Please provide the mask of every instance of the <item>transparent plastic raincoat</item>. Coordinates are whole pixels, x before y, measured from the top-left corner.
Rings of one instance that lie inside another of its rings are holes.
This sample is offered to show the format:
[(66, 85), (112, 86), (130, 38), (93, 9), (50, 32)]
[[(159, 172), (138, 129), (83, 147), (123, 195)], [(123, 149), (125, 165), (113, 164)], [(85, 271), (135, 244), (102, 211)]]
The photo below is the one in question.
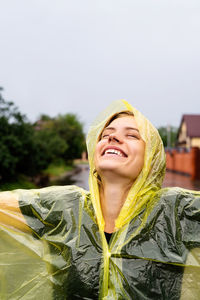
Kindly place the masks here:
[[(20, 190), (0, 193), (0, 299), (102, 299), (106, 300), (111, 299), (171, 299), (200, 299), (200, 193), (177, 188), (169, 188), (161, 189), (165, 168), (165, 155), (162, 143), (157, 131), (142, 114), (125, 101), (121, 100), (113, 103), (102, 113), (90, 129), (87, 140), (90, 169), (89, 183), (90, 187), (89, 192), (75, 186), (50, 187), (41, 189), (29, 190)], [(97, 180), (94, 174), (94, 150), (98, 137), (109, 118), (116, 113), (128, 110), (133, 112), (141, 135), (146, 145), (144, 167), (130, 190), (124, 205), (116, 221), (116, 227), (108, 245), (104, 233), (104, 222), (100, 206), (98, 184)], [(15, 207), (18, 202), (19, 210)]]

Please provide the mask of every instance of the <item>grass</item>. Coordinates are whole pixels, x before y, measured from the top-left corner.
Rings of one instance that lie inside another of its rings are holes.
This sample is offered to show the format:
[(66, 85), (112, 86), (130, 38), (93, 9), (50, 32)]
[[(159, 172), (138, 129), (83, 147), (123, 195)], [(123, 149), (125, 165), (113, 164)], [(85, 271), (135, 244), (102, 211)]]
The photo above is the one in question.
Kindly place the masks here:
[[(31, 189), (38, 188), (34, 183), (30, 182), (26, 176), (20, 175), (18, 179), (17, 180), (12, 182), (8, 182), (0, 184), (0, 191), (6, 191), (18, 189)], [(50, 164), (47, 169), (46, 169), (41, 173), (44, 175), (49, 175), (49, 177), (54, 177), (59, 176), (67, 172), (67, 171), (71, 171), (74, 167), (73, 165), (66, 165), (62, 162), (60, 162), (56, 164)]]
[(76, 159), (74, 162), (75, 165), (79, 164), (82, 165), (88, 165), (89, 164), (88, 160), (86, 160)]
[(73, 164), (72, 166), (65, 165), (64, 163), (60, 164), (60, 163), (58, 164), (50, 164), (47, 169), (43, 171), (43, 175), (44, 174), (51, 176), (59, 176), (63, 174), (68, 171), (70, 171), (74, 168)]
[(29, 181), (28, 180), (26, 177), (22, 176), (20, 176), (18, 180), (14, 182), (12, 182), (2, 183), (0, 186), (0, 191), (5, 191), (19, 189), (30, 189), (37, 188), (37, 186)]

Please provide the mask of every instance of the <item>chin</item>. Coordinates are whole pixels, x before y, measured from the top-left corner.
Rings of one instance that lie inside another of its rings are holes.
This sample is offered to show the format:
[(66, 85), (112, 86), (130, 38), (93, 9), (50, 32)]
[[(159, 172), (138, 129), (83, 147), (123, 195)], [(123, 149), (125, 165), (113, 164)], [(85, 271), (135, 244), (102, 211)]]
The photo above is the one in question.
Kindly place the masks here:
[(115, 169), (117, 172), (117, 170), (122, 168), (121, 164), (118, 164), (111, 161), (106, 161), (108, 162), (103, 162), (99, 164), (98, 168), (100, 172), (103, 171), (113, 171), (114, 173)]
[(111, 165), (110, 166), (106, 165), (107, 166), (100, 166), (102, 167), (98, 169), (97, 172), (100, 176), (100, 177), (105, 178), (108, 176), (114, 178), (130, 178), (129, 174), (125, 174), (124, 169), (124, 167), (122, 170), (122, 168), (118, 166), (119, 167)]

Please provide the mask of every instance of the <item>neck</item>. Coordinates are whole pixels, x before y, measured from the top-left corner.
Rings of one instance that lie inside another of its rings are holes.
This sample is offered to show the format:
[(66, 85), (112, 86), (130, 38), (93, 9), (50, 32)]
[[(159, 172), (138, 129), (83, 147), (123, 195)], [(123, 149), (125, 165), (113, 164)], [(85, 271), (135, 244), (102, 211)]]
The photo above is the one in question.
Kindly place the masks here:
[(105, 224), (105, 226), (104, 231), (110, 233), (114, 232), (115, 225), (115, 221), (117, 218), (125, 201), (131, 186), (132, 186), (132, 182), (123, 182), (123, 180), (119, 180), (118, 182), (108, 182), (103, 181), (101, 186), (100, 189), (100, 197), (102, 213), (104, 218)]

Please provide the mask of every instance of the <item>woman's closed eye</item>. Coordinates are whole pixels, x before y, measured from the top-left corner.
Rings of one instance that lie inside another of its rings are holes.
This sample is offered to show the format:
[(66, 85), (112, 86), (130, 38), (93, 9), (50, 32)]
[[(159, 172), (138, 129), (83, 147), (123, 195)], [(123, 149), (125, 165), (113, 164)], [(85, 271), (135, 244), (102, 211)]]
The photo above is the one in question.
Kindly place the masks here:
[(109, 134), (103, 134), (101, 137), (101, 139), (108, 138), (109, 138)]
[(140, 139), (139, 135), (135, 134), (127, 134), (128, 139), (129, 138)]

